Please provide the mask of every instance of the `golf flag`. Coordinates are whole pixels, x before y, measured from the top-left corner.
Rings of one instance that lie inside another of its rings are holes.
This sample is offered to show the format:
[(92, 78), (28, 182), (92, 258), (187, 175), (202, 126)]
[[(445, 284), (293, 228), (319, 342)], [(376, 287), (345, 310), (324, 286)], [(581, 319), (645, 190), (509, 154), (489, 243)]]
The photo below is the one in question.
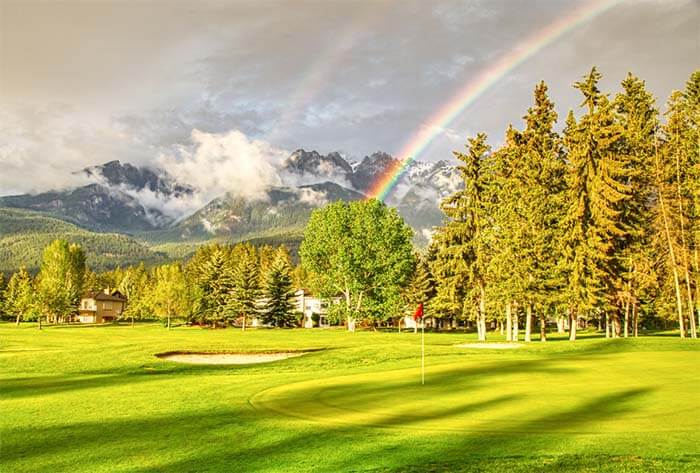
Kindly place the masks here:
[(424, 312), (423, 303), (420, 303), (413, 316), (414, 321), (421, 320), (421, 384), (424, 385), (425, 383), (425, 359), (424, 336), (424, 320), (423, 322)]
[(418, 307), (415, 312), (415, 313), (413, 317), (414, 321), (417, 321), (418, 319), (422, 319), (424, 314), (423, 303), (420, 303)]

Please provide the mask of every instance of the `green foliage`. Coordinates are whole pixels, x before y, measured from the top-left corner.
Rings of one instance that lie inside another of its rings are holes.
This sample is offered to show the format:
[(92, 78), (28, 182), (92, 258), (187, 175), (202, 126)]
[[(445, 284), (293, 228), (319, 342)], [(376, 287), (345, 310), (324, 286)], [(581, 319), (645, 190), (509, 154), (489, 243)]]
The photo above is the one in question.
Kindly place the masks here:
[(491, 255), (488, 246), (488, 228), (489, 224), (487, 194), (490, 183), (490, 177), (485, 164), (490, 147), (486, 144), (486, 134), (479, 134), (474, 138), (468, 140), (467, 153), (453, 153), (461, 163), (457, 168), (463, 181), (464, 188), (445, 198), (441, 206), (447, 218), (447, 223), (436, 232), (435, 239), (436, 254), (431, 268), (437, 279), (436, 308), (446, 310), (448, 315), (453, 317), (478, 311), (478, 323), (480, 338), (485, 339), (485, 316), (487, 269)]
[(39, 307), (37, 303), (32, 280), (25, 268), (20, 268), (20, 270), (12, 275), (3, 291), (3, 296), (0, 300), (2, 304), (2, 312), (7, 315), (15, 318), (18, 324), (22, 320), (35, 320), (38, 315)]
[(594, 68), (584, 80), (575, 84), (584, 96), (584, 103), (587, 111), (578, 122), (570, 114), (565, 131), (565, 145), (567, 149), (569, 162), (567, 174), (568, 194), (568, 205), (565, 223), (566, 234), (565, 249), (568, 282), (566, 297), (575, 315), (596, 309), (609, 310), (614, 306), (614, 284), (616, 271), (615, 248), (616, 239), (625, 235), (620, 208), (629, 197), (630, 190), (625, 180), (624, 162), (620, 158), (623, 148), (623, 129), (615, 119), (614, 106), (598, 89), (598, 82), (602, 76)]
[(415, 264), (415, 260), (411, 243), (412, 231), (403, 221), (396, 211), (375, 200), (348, 203), (336, 202), (313, 212), (306, 230), (300, 252), (303, 266), (309, 275), (311, 286), (323, 297), (344, 296), (348, 328), (353, 329), (356, 321), (369, 321), (383, 320), (397, 315), (397, 303), (400, 299), (402, 289), (408, 281)]
[(247, 321), (258, 314), (258, 305), (260, 294), (260, 289), (259, 262), (255, 248), (251, 245), (241, 245), (238, 252), (239, 257), (233, 275), (234, 286), (233, 293), (233, 297), (230, 302), (229, 308), (236, 317), (242, 318), (244, 326), (247, 325)]
[(151, 302), (155, 315), (165, 321), (168, 329), (170, 329), (172, 322), (172, 318), (178, 316), (185, 316), (189, 310), (190, 299), (188, 297), (188, 287), (180, 264), (175, 263), (160, 266), (154, 269), (154, 284), (149, 298)]
[(44, 249), (40, 272), (38, 276), (37, 291), (38, 300), (41, 307), (41, 312), (49, 318), (57, 321), (65, 319), (75, 313), (82, 291), (86, 266), (84, 253), (79, 245), (71, 244), (64, 240), (56, 240)]
[(294, 290), (292, 285), (291, 268), (291, 262), (288, 252), (282, 247), (275, 252), (274, 259), (268, 268), (264, 270), (265, 274), (265, 279), (261, 293), (263, 304), (260, 313), (263, 322), (277, 327), (290, 327), (294, 325), (295, 318), (294, 313)]
[(143, 262), (148, 265), (165, 261), (165, 255), (151, 250), (141, 243), (128, 236), (118, 234), (90, 232), (67, 222), (32, 211), (0, 208), (0, 271), (13, 271), (24, 265), (31, 273), (39, 270), (43, 249), (56, 239), (63, 239), (79, 245), (84, 249), (88, 266), (96, 270), (103, 270)]

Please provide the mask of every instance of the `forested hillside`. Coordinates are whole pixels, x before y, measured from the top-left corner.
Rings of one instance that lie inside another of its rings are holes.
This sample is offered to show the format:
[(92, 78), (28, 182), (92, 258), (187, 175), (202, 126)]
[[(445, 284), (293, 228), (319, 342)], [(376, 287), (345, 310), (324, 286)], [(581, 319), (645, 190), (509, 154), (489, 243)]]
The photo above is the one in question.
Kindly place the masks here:
[(60, 238), (79, 244), (84, 248), (89, 266), (96, 269), (106, 269), (121, 265), (135, 264), (142, 261), (148, 264), (163, 262), (166, 258), (163, 253), (153, 251), (133, 238), (124, 235), (108, 233), (96, 233), (85, 230), (64, 221), (36, 212), (23, 210), (0, 208), (0, 271), (10, 271), (25, 265), (30, 271), (37, 270), (43, 249), (54, 240)]

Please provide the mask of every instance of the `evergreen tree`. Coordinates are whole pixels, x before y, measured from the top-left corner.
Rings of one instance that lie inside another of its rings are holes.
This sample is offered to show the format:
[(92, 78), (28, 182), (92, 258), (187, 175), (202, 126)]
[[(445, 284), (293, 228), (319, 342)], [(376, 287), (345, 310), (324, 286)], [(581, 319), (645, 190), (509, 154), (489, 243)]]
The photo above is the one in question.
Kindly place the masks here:
[(291, 263), (289, 255), (284, 247), (279, 247), (275, 254), (274, 259), (266, 271), (265, 278), (265, 282), (262, 289), (262, 296), (263, 304), (261, 312), (261, 317), (263, 322), (277, 327), (292, 327), (295, 321), (294, 312), (294, 290), (292, 286), (291, 269)]
[(463, 163), (457, 167), (465, 187), (443, 200), (441, 207), (448, 219), (447, 224), (436, 233), (437, 254), (434, 268), (442, 279), (437, 288), (437, 299), (439, 306), (452, 305), (452, 311), (461, 309), (462, 315), (476, 312), (477, 327), (480, 340), (486, 340), (486, 276), (489, 257), (486, 236), (488, 221), (485, 197), (489, 183), (484, 163), (490, 150), (486, 142), (486, 135), (481, 133), (467, 142), (467, 153), (454, 152), (455, 156)]
[(424, 305), (425, 317), (440, 318), (449, 317), (449, 313), (444, 313), (437, 310), (431, 310), (434, 308), (430, 304), (436, 294), (435, 282), (428, 261), (429, 255), (418, 255), (416, 258), (417, 263), (409, 284), (405, 292), (405, 298), (410, 314), (420, 304)]
[(258, 311), (258, 304), (260, 296), (260, 285), (258, 259), (256, 249), (251, 245), (246, 245), (240, 253), (240, 259), (238, 259), (233, 274), (233, 279), (234, 283), (233, 287), (232, 296), (229, 303), (229, 310), (237, 317), (242, 318), (242, 329), (245, 330), (248, 319), (256, 316)]
[(615, 277), (617, 268), (614, 260), (616, 239), (625, 235), (621, 220), (620, 203), (627, 198), (628, 190), (624, 182), (624, 169), (618, 155), (621, 151), (622, 129), (615, 119), (613, 104), (597, 89), (601, 76), (594, 67), (590, 74), (574, 86), (583, 93), (586, 112), (578, 123), (571, 112), (568, 116), (565, 132), (565, 145), (568, 151), (568, 206), (565, 222), (566, 237), (565, 248), (568, 281), (566, 297), (570, 308), (570, 339), (575, 341), (578, 318), (599, 310), (605, 312), (614, 309)]
[(644, 82), (631, 74), (622, 83), (623, 92), (616, 96), (615, 103), (618, 119), (622, 127), (623, 140), (620, 157), (626, 160), (624, 164), (624, 176), (628, 189), (628, 194), (620, 203), (621, 221), (626, 234), (623, 238), (618, 238), (616, 252), (621, 271), (618, 273), (621, 302), (624, 306), (624, 337), (629, 335), (630, 316), (637, 298), (636, 292), (642, 280), (647, 278), (640, 273), (641, 268), (651, 268), (647, 263), (652, 257), (650, 253), (652, 232), (651, 221), (652, 209), (654, 141), (658, 125), (658, 112), (654, 105), (654, 97), (646, 91)]
[(203, 315), (206, 321), (213, 324), (232, 322), (232, 315), (229, 309), (234, 285), (233, 265), (230, 259), (230, 253), (225, 247), (216, 247), (210, 254), (208, 259), (204, 264), (201, 282), (204, 292), (203, 296), (205, 300)]

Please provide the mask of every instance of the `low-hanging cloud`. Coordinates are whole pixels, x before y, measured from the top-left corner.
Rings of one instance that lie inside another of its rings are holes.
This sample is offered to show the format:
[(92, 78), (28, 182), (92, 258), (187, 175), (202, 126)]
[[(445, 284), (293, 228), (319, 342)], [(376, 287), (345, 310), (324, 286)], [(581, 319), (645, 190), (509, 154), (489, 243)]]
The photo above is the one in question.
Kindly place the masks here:
[(170, 214), (188, 214), (206, 204), (215, 198), (227, 193), (250, 199), (266, 199), (268, 188), (282, 184), (279, 172), (279, 164), (289, 153), (266, 142), (249, 138), (242, 132), (234, 130), (223, 133), (209, 133), (195, 129), (191, 134), (191, 144), (186, 146), (181, 145), (168, 152), (161, 153), (157, 160), (159, 166), (164, 169), (178, 181), (192, 186), (195, 190), (193, 194), (164, 200), (163, 207)]

